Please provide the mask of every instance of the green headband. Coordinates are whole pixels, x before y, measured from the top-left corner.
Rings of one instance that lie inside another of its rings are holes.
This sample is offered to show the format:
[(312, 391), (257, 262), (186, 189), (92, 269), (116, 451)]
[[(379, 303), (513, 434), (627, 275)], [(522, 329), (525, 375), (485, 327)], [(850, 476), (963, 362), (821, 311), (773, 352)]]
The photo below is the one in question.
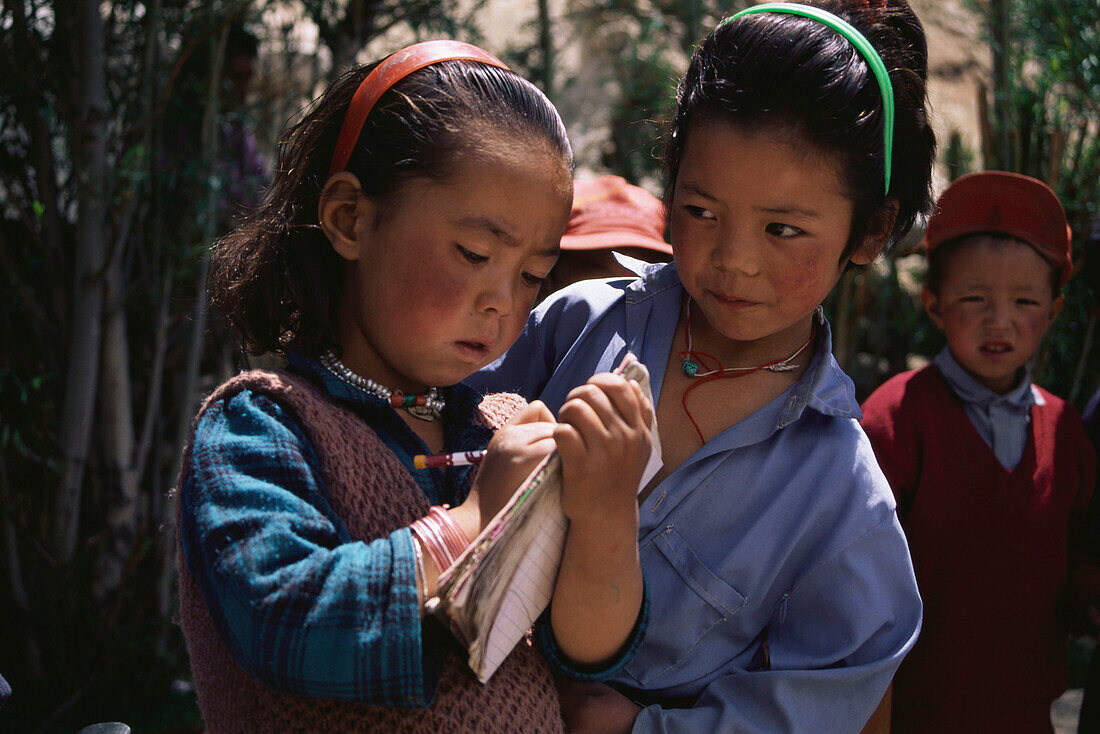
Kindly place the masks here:
[(767, 3), (754, 6), (737, 13), (721, 23), (719, 27), (742, 16), (763, 12), (784, 13), (806, 17), (815, 20), (832, 29), (848, 40), (864, 58), (876, 78), (882, 96), (884, 113), (885, 191), (888, 195), (891, 179), (892, 143), (894, 120), (894, 97), (886, 66), (873, 46), (862, 33), (845, 20), (825, 10), (796, 3)]

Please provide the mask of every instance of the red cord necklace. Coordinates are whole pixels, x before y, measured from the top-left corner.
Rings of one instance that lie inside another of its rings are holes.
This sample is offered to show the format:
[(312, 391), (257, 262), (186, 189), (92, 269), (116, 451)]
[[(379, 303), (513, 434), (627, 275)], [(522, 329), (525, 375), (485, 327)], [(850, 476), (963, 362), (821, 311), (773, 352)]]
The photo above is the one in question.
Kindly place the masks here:
[[(745, 376), (760, 371), (784, 372), (796, 370), (801, 366), (793, 363), (815, 340), (818, 322), (822, 317), (819, 307), (812, 322), (811, 336), (800, 347), (788, 356), (749, 367), (724, 367), (718, 358), (710, 354), (694, 350), (692, 336), (692, 300), (689, 295), (686, 305), (685, 349), (678, 354), (682, 361), (681, 368), (686, 376), (699, 379), (686, 389), (682, 395), (681, 402), (683, 409), (696, 431), (702, 443), (706, 443), (702, 432), (687, 406), (687, 397), (695, 388), (707, 382), (721, 378)], [(705, 367), (706, 371), (700, 372), (700, 366)]]

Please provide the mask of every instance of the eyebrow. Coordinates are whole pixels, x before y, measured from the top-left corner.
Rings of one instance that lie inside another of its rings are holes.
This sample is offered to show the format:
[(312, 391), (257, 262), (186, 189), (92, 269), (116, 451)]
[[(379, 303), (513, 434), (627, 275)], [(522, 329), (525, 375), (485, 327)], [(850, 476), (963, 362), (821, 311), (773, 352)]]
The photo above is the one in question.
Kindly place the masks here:
[[(488, 232), (510, 247), (518, 247), (519, 243), (512, 233), (495, 220), (489, 217), (476, 215), (467, 215), (456, 220), (457, 225), (466, 229)], [(561, 250), (557, 244), (536, 253), (537, 256), (548, 257), (558, 257)]]
[[(992, 282), (992, 280), (969, 277), (959, 278), (959, 286), (974, 289), (987, 289), (999, 287), (999, 283)], [(1027, 283), (1008, 286), (1009, 290), (1015, 293), (1029, 293), (1035, 291), (1043, 291), (1047, 286), (1043, 283)]]
[[(822, 213), (816, 210), (795, 206), (774, 206), (772, 207), (755, 207), (757, 211), (772, 214), (787, 215), (791, 214), (800, 215), (804, 217), (818, 219), (822, 217)], [(708, 193), (698, 184), (694, 182), (685, 182), (680, 185), (685, 192), (694, 194), (718, 203), (719, 199)]]
[(706, 192), (700, 185), (694, 182), (688, 181), (686, 182), (681, 182), (680, 186), (685, 192), (690, 193), (715, 201), (718, 201), (715, 197)]
[(816, 210), (793, 206), (785, 206), (783, 207), (760, 207), (758, 210), (766, 213), (783, 215), (790, 214), (800, 215), (807, 218), (817, 219), (822, 217), (822, 214)]
[(509, 231), (496, 221), (489, 217), (476, 215), (468, 215), (459, 218), (456, 222), (457, 225), (467, 229), (485, 231), (493, 235), (508, 245), (513, 247), (517, 246), (517, 242), (514, 236)]

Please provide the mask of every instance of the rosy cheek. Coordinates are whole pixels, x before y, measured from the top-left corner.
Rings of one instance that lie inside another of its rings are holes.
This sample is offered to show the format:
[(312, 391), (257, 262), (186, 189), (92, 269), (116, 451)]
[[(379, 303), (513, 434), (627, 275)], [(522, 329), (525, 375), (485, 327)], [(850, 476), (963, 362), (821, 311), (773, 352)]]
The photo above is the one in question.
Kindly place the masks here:
[(779, 263), (773, 271), (775, 284), (781, 293), (791, 294), (797, 299), (800, 295), (805, 294), (805, 301), (815, 301), (814, 306), (828, 295), (840, 273), (839, 268), (832, 268), (824, 257), (807, 255), (799, 258), (791, 258), (785, 263)]
[(433, 268), (425, 268), (421, 273), (400, 283), (402, 292), (410, 305), (415, 304), (415, 309), (409, 308), (421, 315), (420, 322), (428, 327), (437, 326), (449, 316), (454, 316), (460, 309), (462, 289), (460, 281)]

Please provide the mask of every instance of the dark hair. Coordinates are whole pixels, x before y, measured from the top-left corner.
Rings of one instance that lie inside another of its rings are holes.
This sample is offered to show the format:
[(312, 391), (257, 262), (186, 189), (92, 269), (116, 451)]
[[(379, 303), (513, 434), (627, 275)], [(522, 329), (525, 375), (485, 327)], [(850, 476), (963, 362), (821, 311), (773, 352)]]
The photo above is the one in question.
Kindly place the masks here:
[[(924, 284), (926, 288), (938, 297), (942, 286), (949, 262), (957, 252), (980, 237), (990, 237), (995, 243), (1014, 242), (1033, 247), (1025, 241), (1001, 232), (991, 231), (983, 233), (969, 233), (942, 243), (936, 247), (927, 258), (928, 265)], [(1062, 284), (1062, 271), (1043, 258), (1049, 268), (1049, 278), (1052, 294), (1055, 298), (1061, 292)]]
[[(817, 152), (837, 156), (843, 167), (842, 182), (854, 204), (850, 236), (843, 260), (855, 253), (874, 219), (885, 215), (883, 105), (876, 78), (862, 56), (844, 36), (815, 20), (791, 14), (760, 12), (720, 25), (698, 46), (677, 91), (677, 107), (664, 152), (667, 181), (665, 198), (670, 210), (677, 177), (692, 122), (708, 117), (726, 120), (751, 131), (771, 131), (809, 141)], [(891, 183), (888, 195), (899, 199), (899, 211), (890, 236), (895, 241), (910, 230), (918, 214), (928, 213), (932, 207), (931, 176), (936, 141), (926, 109), (927, 51), (923, 28), (905, 0), (889, 0), (882, 9), (870, 9), (849, 1), (811, 0), (806, 3), (838, 15), (857, 28), (874, 46), (889, 71), (895, 99), (895, 115)]]
[[(344, 115), (354, 92), (377, 63), (349, 70), (332, 83), (280, 140), (279, 159), (274, 181), (261, 206), (213, 247), (209, 283), (212, 300), (231, 329), (248, 352), (282, 351), (291, 344), (312, 355), (338, 344), (338, 312), (343, 293), (343, 262), (316, 223), (318, 205)], [(446, 178), (462, 154), (477, 144), (512, 136), (539, 136), (561, 157), (568, 174), (572, 167), (572, 152), (563, 123), (554, 107), (539, 89), (513, 72), (478, 63), (456, 60), (433, 64), (402, 79), (378, 100), (362, 129), (346, 169), (358, 177), (364, 193), (384, 203), (413, 178)]]

